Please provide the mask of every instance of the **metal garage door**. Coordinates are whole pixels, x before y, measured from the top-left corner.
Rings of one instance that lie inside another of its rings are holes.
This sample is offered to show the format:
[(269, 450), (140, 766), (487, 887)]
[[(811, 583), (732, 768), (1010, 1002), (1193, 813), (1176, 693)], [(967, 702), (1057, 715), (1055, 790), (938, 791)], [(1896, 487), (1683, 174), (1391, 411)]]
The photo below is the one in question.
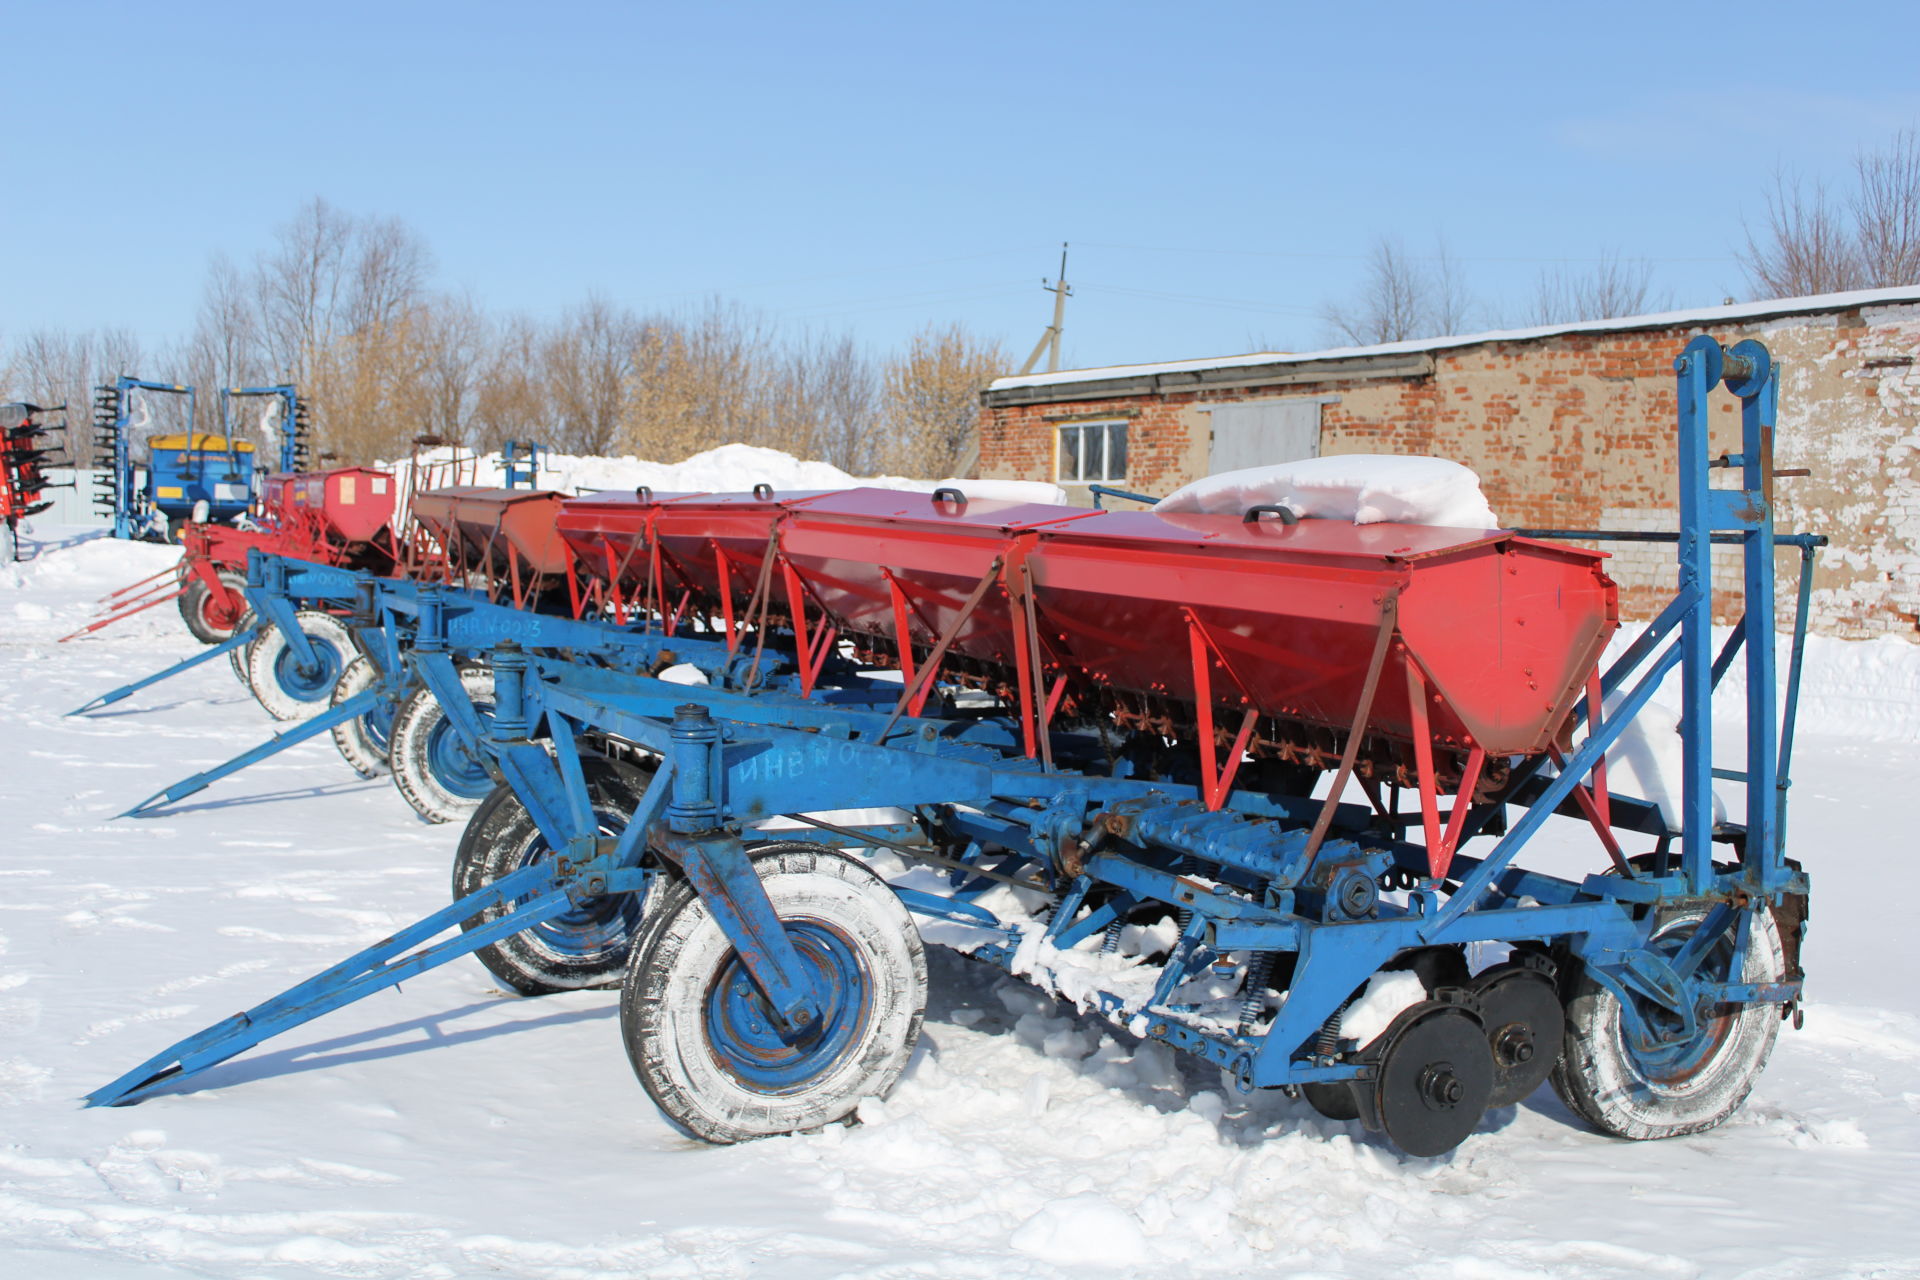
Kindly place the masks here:
[(1212, 432), (1208, 471), (1213, 474), (1243, 468), (1317, 457), (1319, 444), (1321, 399), (1303, 398), (1211, 406)]

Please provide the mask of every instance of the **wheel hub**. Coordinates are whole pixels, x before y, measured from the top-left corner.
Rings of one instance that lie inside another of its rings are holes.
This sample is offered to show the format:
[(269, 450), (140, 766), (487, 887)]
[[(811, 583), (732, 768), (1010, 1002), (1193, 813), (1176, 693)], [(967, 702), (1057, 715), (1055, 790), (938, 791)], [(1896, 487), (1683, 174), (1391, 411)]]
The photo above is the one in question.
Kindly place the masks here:
[[(462, 799), (473, 800), (483, 799), (495, 785), (481, 758), (469, 750), (465, 742), (443, 713), (429, 732), (427, 747), (427, 762), (433, 778), (449, 793)], [(475, 709), (483, 730), (492, 724), (492, 704), (476, 704)]]
[(1381, 1039), (1377, 1073), (1370, 1100), (1379, 1125), (1396, 1146), (1413, 1156), (1436, 1156), (1450, 1150), (1466, 1138), (1477, 1125), (1494, 1090), (1494, 1068), (1487, 1035), (1480, 1022), (1458, 1007), (1428, 1000), (1409, 1009)]
[(817, 1020), (796, 1033), (783, 1033), (773, 1012), (737, 956), (732, 956), (710, 989), (706, 1008), (707, 1040), (716, 1063), (733, 1078), (758, 1093), (783, 1093), (798, 1090), (838, 1066), (845, 1050), (859, 1039), (869, 1010), (865, 971), (852, 945), (835, 930), (817, 921), (784, 920), (787, 935), (805, 969), (811, 994), (821, 1012)]
[(291, 697), (304, 702), (320, 701), (329, 697), (343, 666), (339, 653), (330, 642), (308, 635), (307, 640), (317, 660), (314, 664), (301, 664), (291, 646), (284, 647), (274, 661), (274, 679), (279, 688)]

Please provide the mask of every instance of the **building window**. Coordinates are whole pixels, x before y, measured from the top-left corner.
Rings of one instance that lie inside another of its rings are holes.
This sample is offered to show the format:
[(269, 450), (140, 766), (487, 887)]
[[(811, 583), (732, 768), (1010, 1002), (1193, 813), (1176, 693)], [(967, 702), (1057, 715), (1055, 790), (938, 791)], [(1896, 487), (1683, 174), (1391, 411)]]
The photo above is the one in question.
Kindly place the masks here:
[(1127, 472), (1127, 421), (1064, 424), (1060, 426), (1057, 455), (1057, 480), (1063, 483), (1107, 483), (1124, 480)]

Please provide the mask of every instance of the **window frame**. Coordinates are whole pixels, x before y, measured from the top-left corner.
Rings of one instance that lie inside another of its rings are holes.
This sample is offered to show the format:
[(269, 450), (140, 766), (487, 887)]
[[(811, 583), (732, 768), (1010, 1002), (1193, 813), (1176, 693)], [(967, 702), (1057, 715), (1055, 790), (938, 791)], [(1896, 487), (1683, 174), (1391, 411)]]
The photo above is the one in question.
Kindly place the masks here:
[[(1063, 485), (1115, 484), (1126, 481), (1130, 458), (1130, 420), (1125, 418), (1107, 418), (1093, 420), (1055, 423), (1054, 475), (1056, 483)], [(1071, 454), (1077, 462), (1077, 476), (1063, 474), (1069, 454), (1068, 432), (1075, 433), (1079, 446)], [(1098, 440), (1100, 456), (1098, 474), (1089, 475), (1087, 443)], [(1113, 434), (1117, 428), (1121, 445), (1121, 465), (1116, 472), (1109, 464)]]

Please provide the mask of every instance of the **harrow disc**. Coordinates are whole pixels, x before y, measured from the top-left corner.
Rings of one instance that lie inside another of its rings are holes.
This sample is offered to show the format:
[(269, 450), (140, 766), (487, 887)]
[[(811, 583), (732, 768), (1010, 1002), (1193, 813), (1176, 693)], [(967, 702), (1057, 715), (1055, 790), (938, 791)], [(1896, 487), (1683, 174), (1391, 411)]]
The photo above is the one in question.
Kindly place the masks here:
[(1506, 963), (1488, 969), (1475, 978), (1469, 988), (1480, 1005), (1494, 1067), (1494, 1088), (1488, 1107), (1515, 1106), (1546, 1081), (1560, 1057), (1564, 1040), (1565, 1013), (1550, 977), (1520, 963)]
[[(389, 747), (389, 761), (396, 785), (409, 804), (427, 821), (436, 823), (467, 819), (494, 790), (495, 782), (482, 755), (468, 748), (429, 689), (422, 686), (402, 703), (394, 718)], [(461, 670), (461, 682), (484, 726), (491, 721), (493, 706), (493, 677), (490, 670), (473, 667)]]
[(720, 1144), (814, 1128), (848, 1118), (864, 1097), (886, 1095), (902, 1073), (919, 1036), (927, 990), (926, 966), (918, 929), (897, 897), (870, 869), (842, 853), (806, 842), (784, 842), (755, 849), (751, 855), (768, 897), (807, 969), (822, 1016), (805, 1033), (784, 1036), (704, 900), (683, 880), (669, 888), (632, 949), (621, 999), (622, 1032), (634, 1070), (650, 1096), (672, 1122), (695, 1137)]
[[(631, 943), (655, 890), (587, 898), (565, 913), (474, 952), (483, 965), (508, 988), (524, 996), (617, 985), (626, 966)], [(552, 852), (524, 804), (507, 785), (498, 786), (474, 812), (459, 842), (451, 884), (455, 899), (477, 892), (505, 875), (551, 858)], [(581, 761), (600, 835), (614, 838), (622, 832), (649, 784), (653, 771), (622, 763), (588, 758)], [(497, 907), (462, 922), (462, 930), (475, 928), (506, 913)]]
[(1411, 1007), (1383, 1037), (1371, 1100), (1381, 1128), (1396, 1146), (1413, 1156), (1436, 1156), (1451, 1150), (1467, 1137), (1479, 1123), (1494, 1089), (1494, 1066), (1485, 1031), (1477, 1020), (1457, 1007), (1429, 1001)]

